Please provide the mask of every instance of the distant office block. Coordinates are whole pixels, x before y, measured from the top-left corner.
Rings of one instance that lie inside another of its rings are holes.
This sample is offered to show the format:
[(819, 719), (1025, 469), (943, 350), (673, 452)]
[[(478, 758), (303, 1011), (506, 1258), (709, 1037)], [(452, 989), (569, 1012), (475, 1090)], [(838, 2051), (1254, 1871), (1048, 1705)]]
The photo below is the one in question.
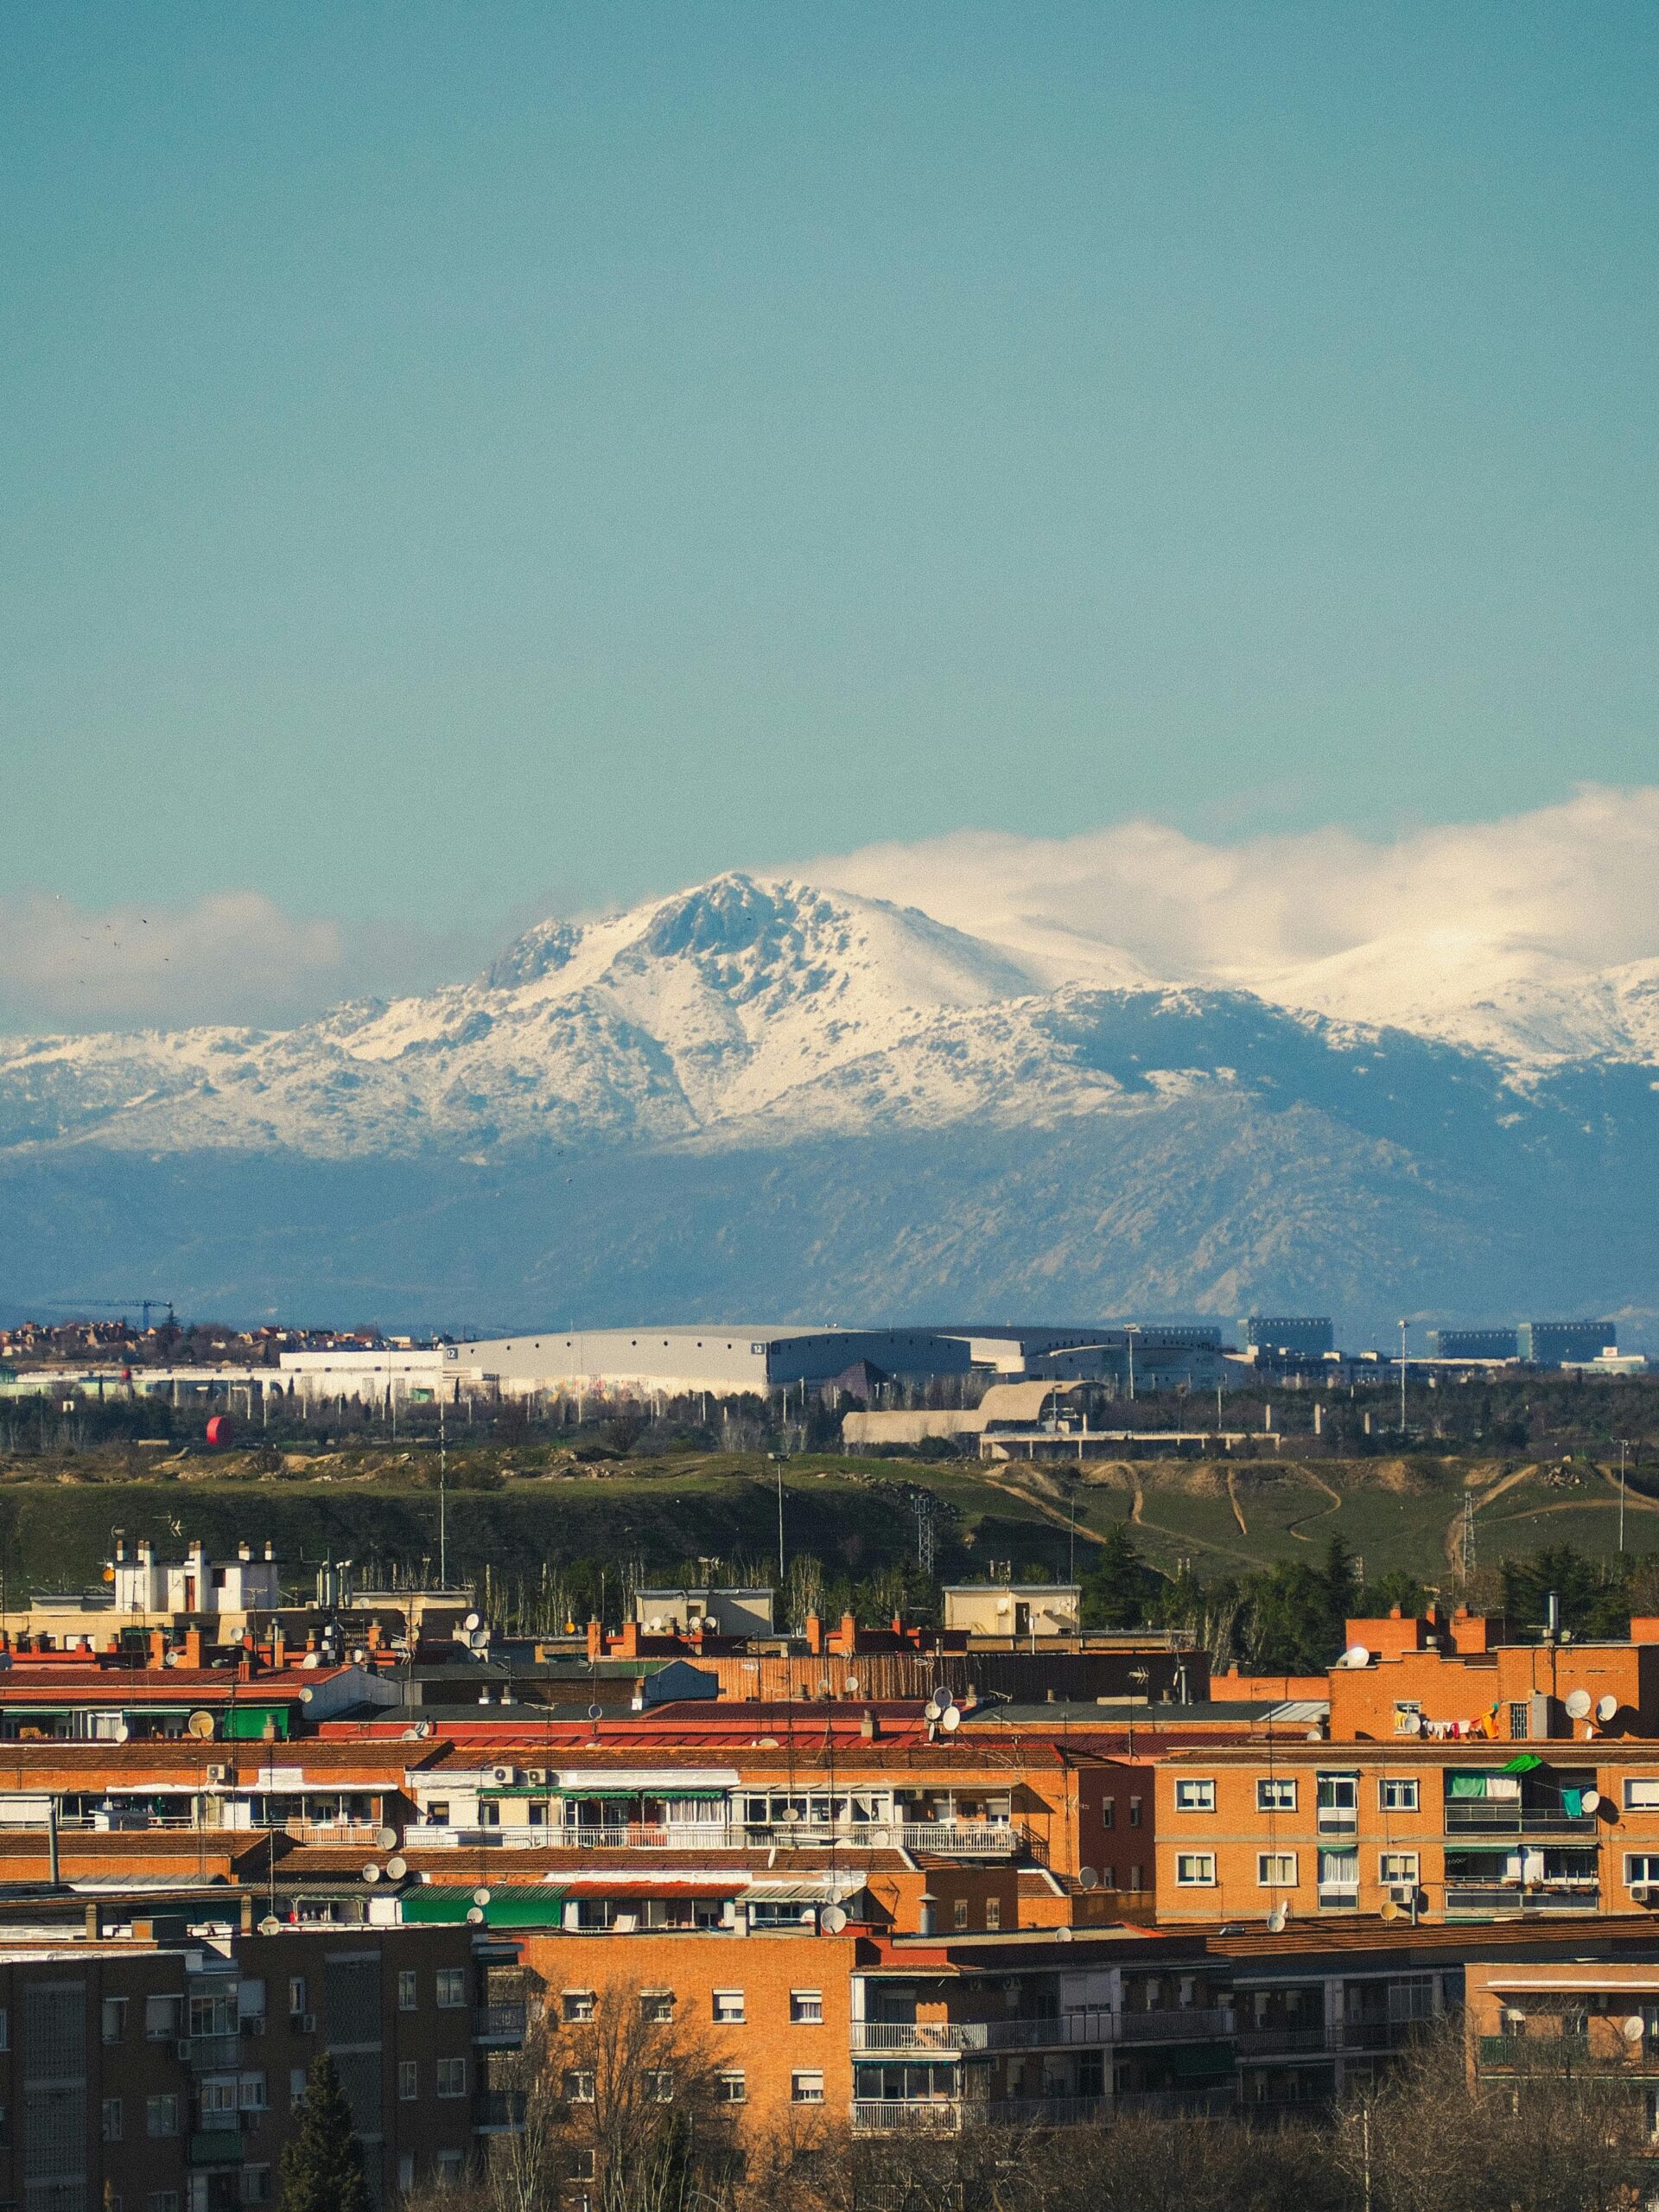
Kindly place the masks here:
[(1546, 1367), (1560, 1365), (1564, 1362), (1593, 1360), (1604, 1352), (1617, 1351), (1617, 1325), (1610, 1320), (1581, 1320), (1578, 1321), (1531, 1321), (1520, 1324), (1516, 1333), (1519, 1356), (1529, 1363)]
[(1518, 1338), (1516, 1328), (1431, 1329), (1428, 1332), (1429, 1357), (1450, 1360), (1514, 1360), (1518, 1355)]
[(1237, 1325), (1241, 1346), (1268, 1353), (1320, 1357), (1335, 1350), (1333, 1322), (1330, 1317), (1284, 1317), (1252, 1315), (1240, 1319)]

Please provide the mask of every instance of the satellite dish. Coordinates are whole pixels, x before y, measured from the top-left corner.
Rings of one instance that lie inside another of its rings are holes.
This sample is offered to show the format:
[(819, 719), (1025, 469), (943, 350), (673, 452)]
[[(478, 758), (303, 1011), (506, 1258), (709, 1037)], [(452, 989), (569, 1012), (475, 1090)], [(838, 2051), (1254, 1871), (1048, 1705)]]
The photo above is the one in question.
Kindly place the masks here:
[(473, 1894), (474, 1903), (480, 1907), (486, 1906), (491, 1900), (493, 1891), (486, 1886), (481, 1885), (474, 1889)]
[(859, 1681), (857, 1675), (849, 1674), (845, 1680), (845, 1687), (848, 1694), (855, 1694), (859, 1688)]
[(480, 1617), (476, 1611), (470, 1611), (464, 1617), (463, 1626), (469, 1632), (477, 1630), (482, 1625)]
[(189, 1736), (200, 1739), (211, 1738), (214, 1732), (214, 1719), (211, 1712), (205, 1709), (198, 1709), (190, 1714), (187, 1725)]
[(1603, 1695), (1596, 1704), (1595, 1712), (1597, 1719), (1604, 1724), (1614, 1719), (1618, 1708), (1618, 1700), (1615, 1695), (1608, 1694)]
[(603, 1708), (598, 1703), (591, 1703), (588, 1708), (588, 1717), (590, 1721), (598, 1721), (602, 1716)]
[(124, 1742), (130, 1740), (131, 1732), (130, 1725), (124, 1720), (118, 1724), (115, 1732), (115, 1741)]
[(486, 1916), (484, 1910), (476, 1904), (468, 1909), (466, 1916), (467, 1924), (474, 1926), (485, 1924)]
[(1402, 1907), (1395, 1899), (1389, 1898), (1381, 1907), (1381, 1917), (1386, 1922), (1391, 1923), (1398, 1920), (1402, 1916)]
[(1363, 1644), (1357, 1643), (1344, 1649), (1340, 1663), (1349, 1669), (1362, 1669), (1369, 1665), (1371, 1656), (1370, 1649)]
[(258, 1933), (268, 1936), (281, 1932), (282, 1923), (274, 1916), (268, 1915), (258, 1923)]
[(300, 1692), (300, 1701), (303, 1704), (308, 1704), (313, 1701), (315, 1692), (308, 1686), (302, 1688)]
[(432, 1733), (432, 1723), (429, 1720), (423, 1720), (416, 1724), (415, 1732), (416, 1738), (422, 1740), (429, 1739)]
[(1058, 1942), (1069, 1943), (1074, 1940), (1072, 1929), (1067, 1925), (1061, 1925), (1054, 1929), (1054, 1939)]
[(1588, 1692), (1581, 1688), (1570, 1692), (1566, 1700), (1566, 1711), (1572, 1719), (1578, 1720), (1587, 1718), (1592, 1709), (1592, 1700)]
[(954, 1733), (961, 1725), (961, 1713), (958, 1708), (952, 1707), (946, 1710), (941, 1718), (939, 1726), (947, 1733)]
[(407, 1862), (400, 1856), (395, 1855), (387, 1861), (385, 1871), (386, 1877), (391, 1880), (400, 1881), (405, 1878), (408, 1872)]
[(1267, 1924), (1269, 1931), (1276, 1934), (1283, 1932), (1287, 1921), (1288, 1909), (1285, 1903), (1281, 1902), (1274, 1906), (1267, 1916)]
[(1645, 2031), (1645, 2023), (1641, 2014), (1632, 2014), (1622, 2020), (1620, 2031), (1625, 2039), (1633, 2044), (1639, 2042), (1643, 2037)]
[(391, 1850), (395, 1848), (397, 1841), (397, 1831), (390, 1827), (382, 1827), (377, 1833), (376, 1840), (378, 1847), (384, 1850)]
[(1600, 1793), (1593, 1789), (1583, 1791), (1581, 1797), (1581, 1810), (1586, 1814), (1593, 1814), (1599, 1810), (1602, 1801)]
[(377, 1884), (381, 1878), (382, 1871), (378, 1864), (371, 1862), (362, 1868), (361, 1877), (364, 1882), (370, 1885)]
[(1085, 1891), (1092, 1891), (1099, 1887), (1100, 1877), (1097, 1870), (1092, 1866), (1085, 1866), (1080, 1869), (1078, 1876), (1079, 1887)]
[(848, 1916), (843, 1908), (835, 1904), (830, 1904), (824, 1908), (820, 1916), (820, 1927), (823, 1931), (834, 1936), (842, 1932), (847, 1925)]
[(934, 1700), (930, 1699), (924, 1708), (924, 1716), (929, 1722), (937, 1722), (940, 1717), (942, 1709)]
[(163, 1654), (163, 1666), (168, 1668), (176, 1668), (179, 1663), (179, 1655), (175, 1651), (169, 1650)]
[(302, 1669), (315, 1669), (320, 1664), (319, 1655), (315, 1651), (307, 1651), (298, 1662)]

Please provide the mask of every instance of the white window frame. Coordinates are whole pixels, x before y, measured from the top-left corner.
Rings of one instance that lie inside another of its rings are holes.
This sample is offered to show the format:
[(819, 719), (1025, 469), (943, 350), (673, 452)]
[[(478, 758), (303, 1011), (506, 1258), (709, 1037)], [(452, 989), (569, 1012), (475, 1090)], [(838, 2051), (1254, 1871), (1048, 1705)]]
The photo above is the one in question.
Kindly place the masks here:
[(747, 2076), (743, 2069), (723, 2069), (716, 2075), (716, 2101), (728, 2104), (740, 2104), (747, 2102)]
[(1378, 1810), (1388, 1812), (1411, 1812), (1420, 1810), (1421, 1796), (1419, 1777), (1415, 1776), (1384, 1776), (1378, 1777), (1377, 1790)]
[[(1300, 1883), (1296, 1852), (1258, 1852), (1257, 1858), (1257, 1885), (1265, 1888), (1296, 1888)], [(1269, 1867), (1288, 1868), (1288, 1872), (1268, 1872), (1264, 1870)]]
[(1258, 1777), (1256, 1783), (1256, 1810), (1265, 1813), (1295, 1813), (1298, 1808), (1298, 1785), (1296, 1777)]
[[(1177, 1853), (1175, 1860), (1177, 1885), (1184, 1887), (1216, 1887), (1216, 1858), (1213, 1852)], [(1203, 1869), (1207, 1871), (1192, 1872), (1188, 1869)]]
[(746, 1994), (742, 1989), (716, 1988), (711, 1993), (711, 2014), (714, 2024), (719, 2025), (745, 2024), (747, 2020)]
[[(439, 2056), (435, 2062), (436, 2075), (435, 2092), (438, 2098), (443, 2100), (457, 2100), (467, 2095), (467, 2062), (465, 2056)], [(456, 2082), (459, 2086), (445, 2087), (446, 2082)]]
[(1624, 1859), (1624, 1879), (1626, 1886), (1659, 1885), (1659, 1852), (1648, 1853), (1626, 1853)]
[(791, 2103), (823, 2105), (824, 2099), (823, 2074), (820, 2069), (792, 2069), (791, 2076)]
[(1623, 1807), (1626, 1812), (1659, 1812), (1659, 1776), (1636, 1775), (1624, 1777), (1622, 1791)]
[(1214, 1777), (1177, 1777), (1174, 1784), (1174, 1810), (1184, 1813), (1213, 1813), (1216, 1808), (1216, 1783)]
[(823, 2020), (823, 1990), (801, 1988), (790, 1991), (790, 2020), (791, 2024), (822, 2024)]
[(1379, 1884), (1385, 1886), (1408, 1884), (1415, 1888), (1420, 1883), (1421, 1866), (1420, 1853), (1416, 1850), (1380, 1851), (1377, 1861)]

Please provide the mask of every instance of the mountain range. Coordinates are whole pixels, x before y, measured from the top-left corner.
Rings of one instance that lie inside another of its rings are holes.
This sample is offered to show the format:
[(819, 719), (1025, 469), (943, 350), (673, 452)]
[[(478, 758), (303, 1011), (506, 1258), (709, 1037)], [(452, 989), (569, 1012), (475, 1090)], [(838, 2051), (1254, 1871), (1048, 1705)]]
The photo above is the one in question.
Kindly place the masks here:
[(716, 1315), (773, 1319), (1334, 1310), (1349, 1336), (1379, 1334), (1398, 1313), (1466, 1319), (1550, 1311), (1617, 1313), (1634, 1341), (1659, 1307), (1659, 960), (1586, 976), (1528, 944), (1386, 940), (1271, 975), (1158, 980), (1126, 950), (1004, 928), (994, 943), (886, 900), (792, 880), (734, 874), (600, 921), (541, 923), (473, 981), (391, 1002), (358, 1001), (286, 1032), (225, 1028), (0, 1040), (0, 1311), (157, 1293), (190, 1312), (478, 1327)]

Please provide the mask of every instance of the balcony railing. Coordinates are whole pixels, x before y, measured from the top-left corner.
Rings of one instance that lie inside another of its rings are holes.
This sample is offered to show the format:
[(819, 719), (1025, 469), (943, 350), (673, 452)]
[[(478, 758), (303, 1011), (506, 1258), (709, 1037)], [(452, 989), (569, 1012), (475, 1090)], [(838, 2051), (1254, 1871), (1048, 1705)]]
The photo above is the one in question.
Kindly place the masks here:
[(1596, 1814), (1571, 1815), (1557, 1806), (1537, 1807), (1480, 1801), (1448, 1801), (1444, 1807), (1446, 1834), (1526, 1834), (1592, 1835), (1598, 1833), (1599, 1822)]
[(987, 2024), (966, 2022), (932, 2022), (901, 2023), (857, 2021), (852, 2026), (852, 2047), (860, 2052), (876, 2054), (913, 2053), (956, 2053), (988, 2049), (990, 2031)]
[(474, 2018), (474, 2040), (479, 2042), (521, 2044), (527, 2031), (528, 2008), (524, 2000), (497, 2002), (475, 2008)]
[(1478, 2038), (1479, 2064), (1505, 2070), (1548, 2071), (1570, 2064), (1580, 2066), (1588, 2063), (1588, 2035), (1571, 2032), (1556, 2035), (1483, 2036)]
[(1234, 2082), (1229, 2082), (1184, 2088), (1120, 2093), (1114, 2100), (1112, 2108), (1121, 2115), (1141, 2113), (1151, 2116), (1207, 2117), (1233, 2111), (1237, 2100)]
[(243, 2062), (239, 2030), (217, 2034), (196, 2035), (181, 2038), (177, 2046), (177, 2056), (193, 2068), (212, 2070), (219, 2070), (238, 2068)]
[[(903, 1849), (942, 1856), (987, 1859), (1008, 1858), (1024, 1853), (1041, 1859), (1045, 1849), (1022, 1823), (987, 1821), (905, 1821), (849, 1824), (720, 1822), (457, 1825), (415, 1821), (404, 1829), (404, 1844), (441, 1847), (504, 1847), (582, 1850), (728, 1849), (781, 1844), (795, 1848)], [(375, 1831), (370, 1827), (360, 1840), (372, 1843)]]
[(227, 2115), (228, 2124), (193, 2133), (188, 2139), (188, 2164), (193, 2166), (240, 2164), (244, 2158), (244, 2147), (241, 2130), (235, 2115)]
[(853, 2104), (853, 2124), (855, 2134), (880, 2134), (914, 2132), (955, 2133), (963, 2126), (963, 2107), (953, 2101), (938, 2100), (913, 2101), (857, 2100)]
[(1053, 2094), (1042, 2096), (1001, 2099), (968, 2108), (970, 2119), (982, 2119), (991, 2126), (1020, 2127), (1060, 2127), (1093, 2125), (1110, 2116), (1117, 2106), (1103, 2095)]
[(1235, 2015), (1230, 2009), (1191, 2007), (1115, 2012), (1103, 2008), (1081, 2008), (1048, 2018), (1001, 2020), (985, 2024), (989, 2050), (1020, 2050), (1224, 2038), (1232, 2036)]
[(1593, 1914), (1599, 1910), (1599, 1885), (1593, 1880), (1582, 1883), (1548, 1884), (1538, 1889), (1523, 1890), (1519, 1885), (1478, 1885), (1448, 1883), (1446, 1897), (1446, 1913), (1501, 1912), (1529, 1915), (1551, 1913)]

